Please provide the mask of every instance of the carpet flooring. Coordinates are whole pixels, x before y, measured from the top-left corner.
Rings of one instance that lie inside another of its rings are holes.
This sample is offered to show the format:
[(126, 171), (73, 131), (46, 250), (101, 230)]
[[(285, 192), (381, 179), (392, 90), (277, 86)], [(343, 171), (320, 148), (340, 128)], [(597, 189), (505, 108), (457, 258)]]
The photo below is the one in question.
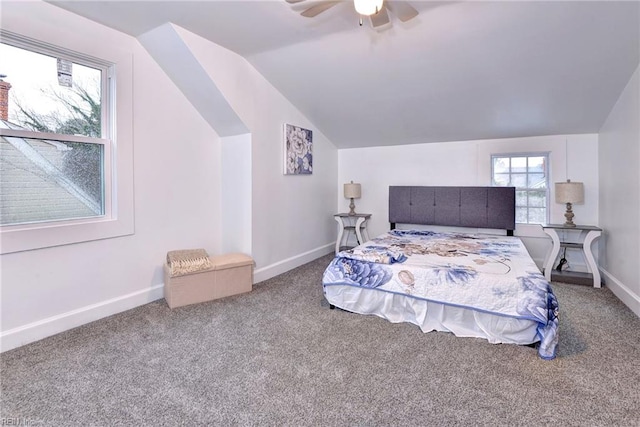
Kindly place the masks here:
[(329, 309), (322, 296), (321, 275), (332, 256), (327, 256), (254, 286), (252, 293), (171, 310), (162, 299), (1, 354), (0, 359), (1, 390), (0, 401), (2, 425), (83, 426), (129, 425), (144, 426), (203, 425), (226, 426), (325, 426), (329, 425), (396, 426), (495, 425), (640, 426), (640, 320), (606, 288), (598, 289), (584, 286), (553, 283), (560, 305), (560, 343), (556, 360), (540, 360), (534, 347), (490, 344), (482, 339), (460, 338), (441, 332), (424, 333), (411, 324), (393, 324), (379, 318)]

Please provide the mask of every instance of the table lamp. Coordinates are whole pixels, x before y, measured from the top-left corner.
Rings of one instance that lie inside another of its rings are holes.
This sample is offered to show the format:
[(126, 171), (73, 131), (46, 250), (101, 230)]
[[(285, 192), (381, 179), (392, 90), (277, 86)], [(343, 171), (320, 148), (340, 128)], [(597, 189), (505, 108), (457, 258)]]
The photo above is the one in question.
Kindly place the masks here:
[(582, 203), (584, 200), (584, 187), (582, 182), (571, 182), (568, 178), (567, 182), (559, 183), (555, 183), (555, 197), (556, 203), (566, 203), (566, 211), (564, 215), (567, 221), (563, 225), (566, 227), (575, 227), (573, 220), (574, 215), (572, 209), (572, 203)]
[(355, 208), (354, 199), (357, 199), (361, 197), (361, 184), (357, 183), (354, 184), (352, 180), (350, 183), (344, 184), (344, 197), (350, 199), (350, 203), (349, 207), (350, 207), (349, 215), (356, 215)]

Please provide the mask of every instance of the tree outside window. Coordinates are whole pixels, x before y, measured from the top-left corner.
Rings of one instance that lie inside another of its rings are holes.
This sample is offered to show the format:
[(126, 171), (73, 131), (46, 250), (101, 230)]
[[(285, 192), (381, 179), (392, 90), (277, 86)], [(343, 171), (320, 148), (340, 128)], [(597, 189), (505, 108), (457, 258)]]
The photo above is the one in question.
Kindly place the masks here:
[(105, 191), (109, 190), (105, 174), (105, 157), (110, 149), (109, 136), (102, 124), (106, 116), (103, 110), (103, 95), (108, 66), (80, 57), (74, 58), (73, 53), (61, 53), (48, 46), (26, 43), (22, 40), (4, 42), (6, 37), (0, 45), (0, 74), (3, 81), (4, 99), (9, 100), (0, 118), (1, 143), (0, 170), (0, 226), (101, 216), (105, 214)]

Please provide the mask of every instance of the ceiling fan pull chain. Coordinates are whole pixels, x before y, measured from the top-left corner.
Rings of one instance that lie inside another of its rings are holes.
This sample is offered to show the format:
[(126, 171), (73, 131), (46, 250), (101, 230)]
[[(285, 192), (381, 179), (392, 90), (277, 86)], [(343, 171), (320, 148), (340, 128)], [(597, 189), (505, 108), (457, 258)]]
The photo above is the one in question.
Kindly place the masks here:
[(360, 15), (359, 18), (359, 26), (363, 26), (363, 22), (362, 15)]

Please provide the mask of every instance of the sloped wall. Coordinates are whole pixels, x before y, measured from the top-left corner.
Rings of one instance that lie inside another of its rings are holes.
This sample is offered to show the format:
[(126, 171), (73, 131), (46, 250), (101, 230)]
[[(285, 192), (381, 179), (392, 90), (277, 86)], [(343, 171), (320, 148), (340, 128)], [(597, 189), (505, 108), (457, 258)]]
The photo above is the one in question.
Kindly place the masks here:
[(110, 46), (128, 49), (135, 65), (132, 74), (121, 77), (130, 79), (134, 88), (133, 117), (133, 141), (118, 141), (119, 144), (133, 144), (134, 180), (127, 184), (135, 187), (135, 235), (1, 255), (1, 312), (2, 349), (5, 350), (162, 297), (162, 264), (168, 250), (183, 248), (204, 248), (213, 254), (220, 251), (220, 141), (218, 136), (135, 39), (64, 11), (45, 2), (7, 2), (2, 4), (2, 27), (29, 37), (81, 52), (89, 48), (108, 53)]
[(638, 261), (640, 257), (640, 66), (635, 72), (612, 110), (600, 131), (599, 163), (601, 188), (599, 209), (602, 227), (605, 231), (606, 244), (603, 248), (601, 255), (604, 280), (608, 287), (640, 317), (640, 267)]
[[(197, 35), (176, 26), (172, 26), (182, 42), (204, 70), (231, 107), (249, 130), (251, 137), (251, 238), (252, 255), (256, 263), (255, 282), (266, 279), (331, 251), (335, 237), (334, 206), (333, 202), (336, 198), (337, 150), (327, 138), (242, 57)], [(285, 122), (313, 130), (313, 175), (283, 176), (283, 126)]]
[[(162, 264), (167, 251), (182, 248), (204, 248), (213, 254), (232, 248), (249, 248), (256, 263), (254, 281), (261, 281), (332, 251), (336, 230), (332, 216), (337, 196), (337, 149), (308, 120), (241, 57), (180, 28), (176, 29), (187, 48), (242, 122), (239, 132), (249, 131), (239, 136), (232, 131), (224, 140), (231, 144), (236, 136), (250, 153), (242, 158), (242, 167), (250, 170), (250, 182), (234, 183), (243, 190), (242, 206), (250, 208), (250, 233), (240, 233), (237, 242), (225, 226), (224, 218), (238, 218), (222, 211), (233, 201), (232, 192), (221, 190), (224, 185), (222, 161), (235, 158), (211, 123), (220, 118), (205, 114), (193, 104), (137, 40), (44, 2), (3, 2), (2, 25), (4, 29), (80, 52), (89, 46), (96, 50), (96, 39), (105, 50), (111, 45), (128, 46), (134, 65), (132, 75), (125, 77), (132, 82), (133, 125), (133, 152), (135, 219), (135, 235), (1, 255), (1, 326), (2, 350), (6, 350), (162, 297)], [(314, 130), (314, 170), (311, 176), (283, 176), (283, 126), (284, 122)]]

